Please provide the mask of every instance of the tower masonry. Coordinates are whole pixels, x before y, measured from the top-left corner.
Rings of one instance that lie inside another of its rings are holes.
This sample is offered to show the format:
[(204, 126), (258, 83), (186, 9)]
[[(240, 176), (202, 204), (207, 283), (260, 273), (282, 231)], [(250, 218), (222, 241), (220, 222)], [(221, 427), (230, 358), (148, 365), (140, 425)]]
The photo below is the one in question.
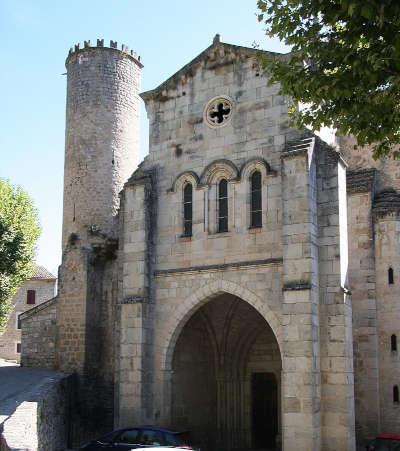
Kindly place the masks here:
[(79, 44), (72, 48), (66, 60), (67, 77), (66, 129), (63, 225), (63, 250), (71, 234), (76, 234), (83, 241), (89, 229), (111, 237), (115, 236), (114, 225), (115, 217), (119, 204), (118, 194), (137, 164), (139, 140), (139, 104), (140, 72), (142, 65), (138, 56), (124, 45), (119, 50), (116, 42), (110, 40), (110, 47), (104, 47), (104, 40), (97, 40), (97, 45), (93, 48), (87, 40), (82, 49)]
[(103, 40), (97, 40), (97, 46), (91, 46), (90, 41), (85, 41), (83, 48), (78, 44), (71, 49), (66, 60), (67, 76), (66, 127), (64, 186), (63, 229), (62, 242), (63, 252), (56, 310), (57, 323), (55, 368), (68, 372), (76, 372), (79, 376), (82, 404), (86, 407), (81, 410), (79, 422), (84, 430), (92, 430), (92, 424), (109, 429), (112, 425), (114, 366), (113, 343), (115, 339), (113, 326), (116, 289), (115, 279), (117, 268), (116, 252), (118, 233), (119, 194), (137, 164), (139, 140), (139, 92), (141, 63), (139, 57), (124, 44), (119, 50), (116, 42), (110, 40), (110, 46), (105, 48)]

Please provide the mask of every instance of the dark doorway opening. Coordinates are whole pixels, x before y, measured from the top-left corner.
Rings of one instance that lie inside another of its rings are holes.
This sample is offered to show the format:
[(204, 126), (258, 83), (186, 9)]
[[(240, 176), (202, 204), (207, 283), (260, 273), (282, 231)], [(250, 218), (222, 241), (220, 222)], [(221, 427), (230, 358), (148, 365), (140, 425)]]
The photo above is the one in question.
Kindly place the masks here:
[(278, 414), (279, 407), (277, 390), (280, 386), (280, 377), (282, 366), (279, 347), (273, 332), (263, 317), (245, 301), (228, 293), (221, 293), (199, 308), (188, 320), (183, 327), (175, 344), (172, 361), (171, 396), (171, 423), (176, 430), (191, 431), (191, 438), (195, 446), (204, 451), (251, 451), (257, 445), (258, 451), (275, 451), (276, 436), (280, 437)]
[(266, 373), (253, 373), (251, 382), (252, 388), (252, 426), (253, 448), (258, 449), (275, 449), (276, 439), (278, 432), (278, 392), (276, 379), (274, 373)]

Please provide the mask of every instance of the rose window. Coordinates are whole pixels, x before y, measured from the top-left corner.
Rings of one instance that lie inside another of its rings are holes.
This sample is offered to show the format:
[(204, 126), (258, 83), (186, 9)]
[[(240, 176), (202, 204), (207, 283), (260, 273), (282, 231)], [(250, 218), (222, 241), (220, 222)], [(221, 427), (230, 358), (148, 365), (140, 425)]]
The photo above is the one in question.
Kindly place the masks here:
[(205, 119), (208, 125), (212, 127), (216, 127), (225, 125), (230, 119), (232, 114), (232, 103), (230, 99), (224, 96), (220, 96), (213, 99), (209, 101), (206, 107), (205, 112)]

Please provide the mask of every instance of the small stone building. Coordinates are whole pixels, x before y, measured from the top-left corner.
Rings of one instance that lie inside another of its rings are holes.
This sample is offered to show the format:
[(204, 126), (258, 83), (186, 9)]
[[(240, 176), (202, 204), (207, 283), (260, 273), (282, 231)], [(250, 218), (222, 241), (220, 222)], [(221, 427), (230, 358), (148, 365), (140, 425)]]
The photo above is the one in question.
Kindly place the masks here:
[[(287, 110), (291, 100), (279, 94), (279, 85), (268, 85), (268, 77), (259, 68), (257, 50), (220, 42), (218, 34), (210, 46), (156, 89), (139, 94), (141, 59), (124, 45), (120, 51), (112, 40), (107, 48), (101, 40), (71, 49), (67, 59), (67, 108), (63, 228), (63, 254), (57, 298), (43, 308), (22, 317), (25, 330), (46, 331), (46, 346), (22, 346), (22, 364), (41, 365), (79, 374), (80, 406), (76, 441), (114, 427), (151, 423), (190, 431), (203, 450), (280, 449), (287, 451), (351, 451), (379, 432), (400, 432), (400, 363), (397, 340), (400, 333), (400, 164), (392, 161), (374, 162), (366, 150), (356, 152), (349, 137), (328, 144), (315, 134), (290, 128)], [(139, 100), (144, 99), (150, 124), (149, 154), (137, 168)], [(288, 56), (265, 52), (266, 56), (282, 59)], [(53, 336), (48, 333), (50, 323), (55, 324)]]
[[(19, 319), (19, 315), (24, 312), (45, 302), (54, 297), (56, 284), (56, 277), (50, 273), (47, 269), (42, 266), (36, 265), (32, 277), (21, 285), (12, 300), (13, 306), (11, 313), (4, 332), (0, 337), (0, 358), (11, 360), (20, 361), (21, 349), (21, 323)], [(28, 336), (26, 343), (30, 342)]]

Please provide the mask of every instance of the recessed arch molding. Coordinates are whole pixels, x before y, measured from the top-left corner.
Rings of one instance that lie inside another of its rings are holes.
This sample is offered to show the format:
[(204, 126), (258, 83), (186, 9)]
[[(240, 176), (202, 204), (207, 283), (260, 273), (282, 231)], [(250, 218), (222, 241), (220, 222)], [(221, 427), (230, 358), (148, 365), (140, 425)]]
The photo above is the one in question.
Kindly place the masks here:
[(216, 182), (221, 178), (225, 178), (229, 181), (234, 181), (239, 182), (248, 177), (251, 172), (257, 168), (262, 169), (263, 173), (268, 176), (277, 176), (277, 171), (273, 170), (268, 162), (261, 158), (253, 158), (242, 164), (239, 169), (232, 161), (225, 159), (221, 159), (215, 160), (206, 166), (200, 176), (195, 171), (186, 171), (179, 174), (173, 182), (171, 188), (167, 191), (174, 194), (181, 188), (186, 181), (190, 181), (195, 189), (199, 189), (207, 187)]
[(177, 340), (185, 325), (195, 312), (212, 299), (217, 296), (224, 293), (230, 294), (235, 296), (246, 302), (251, 306), (265, 319), (272, 331), (275, 337), (282, 355), (281, 324), (277, 315), (269, 306), (267, 302), (248, 289), (231, 281), (223, 279), (219, 279), (212, 282), (205, 283), (188, 298), (186, 302), (180, 305), (174, 315), (166, 333), (164, 342), (168, 344), (163, 350), (162, 366), (163, 370), (169, 371), (171, 370), (173, 354)]

